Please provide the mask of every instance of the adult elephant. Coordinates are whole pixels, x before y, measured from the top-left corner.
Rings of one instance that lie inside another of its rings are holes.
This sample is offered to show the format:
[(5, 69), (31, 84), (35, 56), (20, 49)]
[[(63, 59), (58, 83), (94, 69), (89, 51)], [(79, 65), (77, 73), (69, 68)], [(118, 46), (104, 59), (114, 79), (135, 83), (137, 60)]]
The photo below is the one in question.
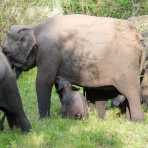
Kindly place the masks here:
[(61, 16), (56, 16), (49, 18), (46, 22), (33, 27), (25, 26), (12, 26), (8, 33), (2, 49), (9, 59), (11, 63), (16, 69), (27, 70), (37, 65), (37, 75), (36, 86), (38, 102), (39, 112), (41, 118), (50, 115), (50, 97), (53, 84), (57, 75), (61, 76), (70, 82), (70, 83), (86, 87), (92, 87), (109, 86), (111, 85), (117, 88), (128, 100), (130, 108), (131, 120), (141, 121), (144, 117), (140, 103), (140, 85), (139, 76), (142, 69), (144, 58), (143, 47), (141, 43), (141, 37), (136, 30), (128, 21), (119, 19), (100, 17), (81, 15), (65, 15)]

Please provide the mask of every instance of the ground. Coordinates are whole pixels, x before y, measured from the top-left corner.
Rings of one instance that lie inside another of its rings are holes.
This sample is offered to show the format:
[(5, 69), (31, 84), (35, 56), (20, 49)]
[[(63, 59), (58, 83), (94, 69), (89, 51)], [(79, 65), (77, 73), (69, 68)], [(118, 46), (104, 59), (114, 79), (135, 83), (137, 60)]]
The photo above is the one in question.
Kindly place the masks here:
[[(98, 119), (95, 110), (89, 114), (89, 118), (83, 121), (66, 119), (62, 119), (59, 114), (60, 108), (59, 99), (54, 89), (52, 94), (51, 117), (43, 120), (39, 120), (38, 117), (37, 103), (35, 89), (35, 83), (36, 69), (31, 70), (31, 71), (23, 73), (18, 81), (19, 86), (25, 111), (31, 122), (32, 126), (32, 131), (28, 134), (22, 134), (19, 130), (15, 130), (11, 131), (8, 127), (7, 122), (5, 122), (5, 130), (2, 132), (0, 132), (0, 148), (148, 148), (148, 112), (145, 112), (145, 118), (144, 122), (140, 123), (131, 122), (127, 121), (124, 117), (119, 117), (115, 114), (119, 111), (116, 109), (111, 109), (107, 111), (107, 115), (105, 120)], [(137, 27), (141, 31), (148, 31), (148, 16), (143, 16), (130, 19)]]
[(25, 111), (31, 122), (32, 126), (32, 131), (28, 134), (23, 134), (18, 130), (16, 129), (12, 131), (9, 129), (7, 124), (5, 121), (5, 130), (0, 133), (0, 148), (71, 148), (131, 148), (148, 148), (148, 111), (145, 115), (145, 119), (144, 122), (140, 123), (131, 122), (127, 121), (124, 117), (119, 117), (115, 114), (119, 111), (117, 109), (111, 110), (113, 109), (107, 111), (107, 115), (105, 120), (98, 119), (95, 111), (90, 112), (88, 119), (82, 121), (69, 119), (62, 119), (59, 114), (60, 108), (59, 100), (57, 95), (54, 89), (52, 95), (52, 100), (51, 117), (43, 120), (39, 120), (38, 118), (37, 103), (35, 91), (35, 81), (36, 69), (23, 73), (18, 81), (20, 91), (22, 98)]

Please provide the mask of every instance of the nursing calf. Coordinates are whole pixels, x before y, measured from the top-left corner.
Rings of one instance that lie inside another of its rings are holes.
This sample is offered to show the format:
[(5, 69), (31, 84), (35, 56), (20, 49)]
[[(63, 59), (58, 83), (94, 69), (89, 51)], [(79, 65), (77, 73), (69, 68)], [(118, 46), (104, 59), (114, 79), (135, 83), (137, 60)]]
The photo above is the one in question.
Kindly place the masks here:
[(66, 80), (60, 77), (58, 77), (56, 81), (56, 85), (57, 91), (60, 97), (62, 107), (61, 108), (62, 116), (64, 117), (68, 117), (77, 119), (81, 119), (87, 116), (87, 105), (86, 98), (77, 91), (75, 90), (73, 90), (72, 86), (69, 81)]

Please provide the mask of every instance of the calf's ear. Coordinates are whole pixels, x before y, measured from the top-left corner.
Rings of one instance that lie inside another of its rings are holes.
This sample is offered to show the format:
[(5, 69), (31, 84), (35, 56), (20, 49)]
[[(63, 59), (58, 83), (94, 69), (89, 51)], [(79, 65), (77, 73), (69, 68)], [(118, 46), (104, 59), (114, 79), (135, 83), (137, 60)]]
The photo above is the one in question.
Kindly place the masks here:
[(34, 47), (37, 45), (36, 40), (34, 33), (35, 32), (31, 29), (27, 28), (23, 28), (18, 31), (19, 36), (19, 40), (21, 43), (24, 50), (23, 53), (25, 54), (25, 58), (26, 57), (29, 55), (33, 48)]
[(30, 26), (16, 25), (11, 27), (9, 32), (7, 33), (7, 37), (13, 39), (13, 40), (18, 42), (19, 44), (20, 42), (19, 47), (19, 52), (21, 53), (22, 57), (22, 58), (26, 59), (32, 50), (34, 46), (35, 47), (37, 45), (36, 38), (34, 34), (34, 33), (33, 29)]

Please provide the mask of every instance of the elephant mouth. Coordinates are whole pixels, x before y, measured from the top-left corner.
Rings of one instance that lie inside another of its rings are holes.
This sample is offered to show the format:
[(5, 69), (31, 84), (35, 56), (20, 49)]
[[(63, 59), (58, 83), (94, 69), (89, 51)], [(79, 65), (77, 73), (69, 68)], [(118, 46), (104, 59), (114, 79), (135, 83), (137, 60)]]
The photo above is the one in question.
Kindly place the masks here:
[(9, 61), (10, 62), (12, 66), (18, 67), (20, 67), (18, 68), (23, 67), (23, 65), (27, 62), (25, 61), (24, 61), (14, 58), (11, 56), (7, 56)]
[(12, 69), (15, 73), (16, 74), (16, 78), (19, 78), (20, 74), (24, 71), (25, 71), (29, 70), (27, 69), (24, 62), (19, 62), (15, 59), (11, 57), (8, 57), (8, 60)]

